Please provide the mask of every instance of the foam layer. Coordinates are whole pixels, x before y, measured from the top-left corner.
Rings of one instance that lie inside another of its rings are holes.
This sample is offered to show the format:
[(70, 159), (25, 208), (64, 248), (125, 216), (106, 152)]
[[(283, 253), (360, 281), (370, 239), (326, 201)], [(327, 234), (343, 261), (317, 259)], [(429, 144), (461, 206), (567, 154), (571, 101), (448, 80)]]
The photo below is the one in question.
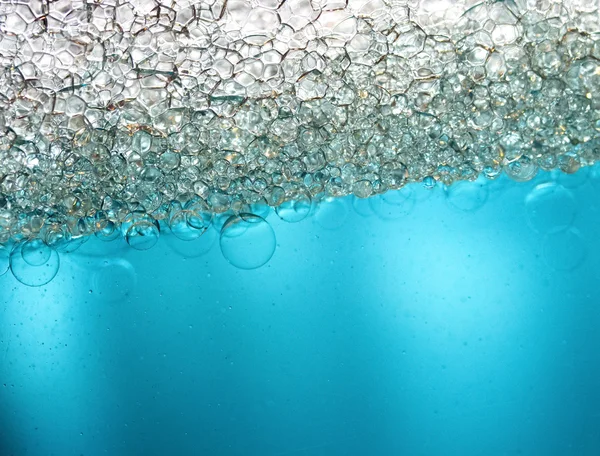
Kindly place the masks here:
[(191, 1), (106, 0), (101, 2), (61, 1), (0, 2), (0, 242), (39, 238), (52, 247), (94, 233), (109, 238), (125, 234), (133, 247), (144, 248), (159, 235), (161, 224), (174, 225), (176, 230), (205, 230), (216, 212), (251, 213), (252, 204), (279, 206), (285, 202), (351, 194), (364, 198), (420, 180), (429, 185), (475, 179), (482, 174), (493, 179), (503, 171), (518, 181), (530, 180), (538, 170), (559, 167), (570, 174), (598, 159), (600, 64), (598, 1), (518, 1), (491, 2), (435, 0), (318, 0)]

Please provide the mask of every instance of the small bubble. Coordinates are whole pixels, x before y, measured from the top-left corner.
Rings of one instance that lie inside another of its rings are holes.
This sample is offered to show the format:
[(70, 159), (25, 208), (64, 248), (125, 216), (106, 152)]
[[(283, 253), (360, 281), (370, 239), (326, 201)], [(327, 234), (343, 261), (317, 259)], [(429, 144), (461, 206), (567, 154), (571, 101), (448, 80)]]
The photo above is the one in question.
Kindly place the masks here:
[(276, 245), (275, 233), (268, 222), (262, 218), (253, 214), (244, 213), (230, 217), (223, 226), (221, 231), (220, 242), (221, 251), (226, 259), (233, 265), (241, 269), (255, 269), (261, 267), (269, 261), (274, 253)]

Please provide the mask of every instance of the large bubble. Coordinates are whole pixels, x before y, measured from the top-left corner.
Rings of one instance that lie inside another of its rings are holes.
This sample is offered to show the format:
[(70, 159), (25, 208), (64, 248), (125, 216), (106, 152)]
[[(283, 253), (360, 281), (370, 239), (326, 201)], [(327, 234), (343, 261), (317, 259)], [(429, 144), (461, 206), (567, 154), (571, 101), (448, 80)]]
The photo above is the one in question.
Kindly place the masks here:
[(260, 267), (267, 263), (273, 255), (276, 247), (276, 239), (274, 231), (268, 222), (257, 215), (246, 213), (231, 216), (225, 223), (221, 231), (220, 242), (221, 251), (226, 259), (233, 265), (241, 269), (255, 269)]

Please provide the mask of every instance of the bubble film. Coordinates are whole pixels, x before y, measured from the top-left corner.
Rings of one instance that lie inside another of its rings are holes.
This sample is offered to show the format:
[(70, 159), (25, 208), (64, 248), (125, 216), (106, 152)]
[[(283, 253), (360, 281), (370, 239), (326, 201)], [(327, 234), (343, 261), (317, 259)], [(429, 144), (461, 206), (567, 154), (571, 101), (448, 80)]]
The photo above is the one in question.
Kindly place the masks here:
[[(216, 215), (230, 211), (246, 214), (257, 203), (278, 207), (289, 201), (309, 201), (352, 194), (361, 199), (420, 180), (429, 186), (498, 175), (504, 172), (519, 182), (533, 178), (541, 167), (572, 173), (600, 158), (600, 17), (597, 0), (518, 0), (496, 1), (454, 0), (72, 0), (0, 0), (0, 243), (38, 238), (54, 249), (91, 234), (108, 239), (123, 235), (134, 248), (145, 249), (155, 243), (162, 228), (172, 223), (176, 234), (185, 239), (197, 238)], [(285, 207), (278, 213), (300, 218)]]

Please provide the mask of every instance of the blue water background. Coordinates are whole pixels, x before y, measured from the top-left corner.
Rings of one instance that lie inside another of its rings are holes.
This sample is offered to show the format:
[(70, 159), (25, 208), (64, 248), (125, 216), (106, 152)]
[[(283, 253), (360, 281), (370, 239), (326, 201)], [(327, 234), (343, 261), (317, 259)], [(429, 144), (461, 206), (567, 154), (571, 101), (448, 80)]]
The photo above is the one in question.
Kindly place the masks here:
[[(8, 273), (0, 278), (0, 455), (81, 455), (334, 456), (345, 455), (468, 456), (472, 455), (591, 456), (600, 455), (600, 180), (598, 170), (585, 169), (572, 176), (542, 173), (533, 182), (517, 183), (506, 180), (466, 184), (456, 195), (438, 187), (430, 191), (417, 184), (403, 194), (363, 201), (352, 197), (321, 204), (309, 218), (296, 224), (282, 222), (272, 211), (267, 217), (277, 236), (277, 250), (268, 264), (258, 270), (236, 270), (220, 253), (217, 229), (188, 244), (166, 235), (149, 251), (137, 252), (120, 240), (107, 243), (92, 239), (74, 253), (61, 255), (60, 271), (53, 281), (40, 288), (27, 288)], [(535, 215), (526, 202), (546, 181), (558, 186), (568, 199), (549, 204), (556, 209)]]

